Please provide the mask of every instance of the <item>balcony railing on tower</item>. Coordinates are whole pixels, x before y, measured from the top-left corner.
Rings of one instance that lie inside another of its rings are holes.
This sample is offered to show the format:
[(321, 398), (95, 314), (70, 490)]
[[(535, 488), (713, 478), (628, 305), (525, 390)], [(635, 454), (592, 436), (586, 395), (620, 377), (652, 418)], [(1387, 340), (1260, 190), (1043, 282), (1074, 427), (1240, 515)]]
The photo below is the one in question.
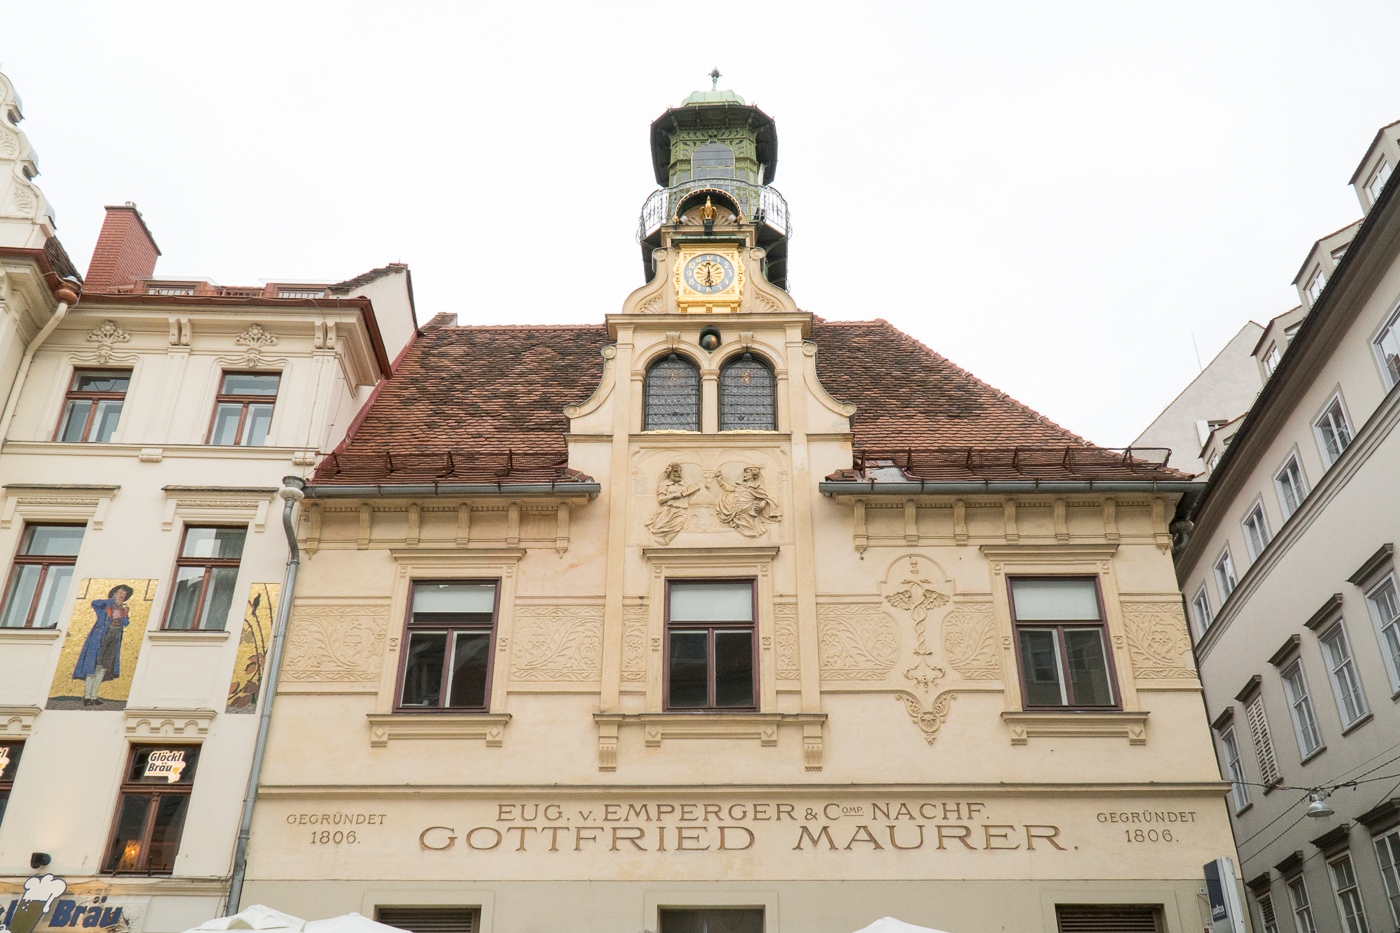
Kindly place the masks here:
[(692, 180), (654, 191), (642, 207), (637, 238), (640, 243), (664, 224), (670, 222), (681, 202), (694, 191), (708, 189), (722, 190), (732, 196), (741, 208), (743, 222), (764, 224), (784, 238), (791, 237), (790, 219), (786, 200), (777, 189), (730, 178), (703, 178)]

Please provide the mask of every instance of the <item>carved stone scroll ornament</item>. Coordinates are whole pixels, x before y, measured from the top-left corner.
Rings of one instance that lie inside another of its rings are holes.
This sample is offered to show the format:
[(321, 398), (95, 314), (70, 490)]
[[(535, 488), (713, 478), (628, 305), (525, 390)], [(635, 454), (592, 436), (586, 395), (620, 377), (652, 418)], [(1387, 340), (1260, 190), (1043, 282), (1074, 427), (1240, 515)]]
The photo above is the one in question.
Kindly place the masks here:
[(927, 647), (925, 625), (929, 609), (940, 607), (948, 602), (947, 596), (929, 588), (930, 580), (917, 577), (917, 559), (911, 558), (911, 566), (915, 568), (915, 579), (907, 579), (902, 582), (908, 585), (905, 589), (888, 594), (885, 598), (892, 606), (910, 611), (916, 635), (916, 645), (913, 653), (917, 658), (916, 663), (904, 672), (904, 677), (914, 682), (926, 694), (946, 672), (931, 662), (933, 652)]
[(646, 630), (648, 614), (645, 606), (629, 606), (624, 608), (623, 621), (623, 647), (622, 680), (632, 682), (645, 680), (646, 668)]
[(1196, 675), (1189, 660), (1191, 645), (1182, 608), (1179, 604), (1170, 602), (1136, 603), (1123, 602), (1122, 608), (1129, 652), (1136, 678), (1145, 680), (1194, 679)]
[(601, 652), (603, 613), (600, 606), (556, 606), (552, 607), (518, 607), (515, 611), (516, 634), (511, 676), (513, 680), (543, 682), (569, 682), (597, 680), (601, 674)]
[(781, 680), (799, 680), (797, 620), (797, 606), (788, 604), (774, 605), (774, 623), (776, 654), (776, 679)]
[(959, 603), (942, 620), (943, 647), (950, 664), (964, 679), (978, 681), (997, 680), (1001, 677), (992, 603)]
[(721, 490), (716, 510), (719, 520), (748, 537), (758, 537), (767, 532), (769, 524), (782, 518), (774, 498), (768, 494), (762, 483), (762, 466), (750, 465), (743, 467), (740, 478), (731, 484), (721, 475), (716, 475), (715, 480)]
[(691, 497), (702, 488), (699, 484), (687, 485), (684, 480), (681, 463), (672, 462), (662, 473), (657, 492), (658, 510), (645, 525), (662, 545), (669, 544), (685, 527)]
[(312, 606), (293, 608), (286, 658), (282, 668), (284, 679), (295, 682), (377, 682), (380, 674), (387, 623), (387, 608), (359, 606)]
[(129, 342), (131, 338), (130, 334), (122, 329), (117, 323), (109, 319), (105, 321), (88, 334), (86, 340), (99, 344), (96, 354), (99, 363), (107, 363), (113, 355), (115, 344)]
[(885, 680), (897, 662), (900, 645), (899, 633), (893, 618), (876, 606), (852, 606), (833, 605), (820, 607), (818, 615), (819, 629), (819, 653), (823, 680)]
[(910, 692), (901, 690), (896, 692), (895, 696), (904, 706), (912, 721), (922, 732), (926, 741), (930, 746), (934, 743), (941, 726), (947, 717), (951, 703), (956, 697), (956, 692), (946, 691), (936, 696), (930, 706), (926, 709), (919, 698)]

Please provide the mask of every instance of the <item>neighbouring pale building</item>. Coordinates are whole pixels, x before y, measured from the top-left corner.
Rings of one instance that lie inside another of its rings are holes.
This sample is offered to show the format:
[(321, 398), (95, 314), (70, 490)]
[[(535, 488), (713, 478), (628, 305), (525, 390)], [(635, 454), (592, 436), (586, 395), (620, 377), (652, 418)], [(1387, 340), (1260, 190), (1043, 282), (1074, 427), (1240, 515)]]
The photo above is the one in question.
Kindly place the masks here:
[(1270, 933), (1378, 933), (1400, 927), (1400, 717), (1400, 602), (1392, 553), (1400, 528), (1400, 437), (1394, 433), (1400, 407), (1400, 201), (1388, 180), (1400, 154), (1400, 123), (1380, 130), (1352, 179), (1366, 218), (1316, 242), (1295, 279), (1302, 305), (1270, 322), (1254, 350), (1264, 387), (1248, 413), (1218, 428), (1206, 451), (1218, 460), (1193, 514), (1194, 529), (1177, 556), (1178, 577), (1191, 610), (1197, 655), (1223, 774), (1234, 781), (1233, 820), (1256, 929)]
[[(421, 329), (362, 421), (314, 470), (297, 524), (303, 557), (256, 815), (245, 898), (308, 918), (356, 911), (422, 933), (586, 929), (603, 933), (848, 933), (886, 914), (960, 933), (1109, 930), (1195, 933), (1204, 927), (1202, 864), (1235, 851), (1170, 553), (1176, 513), (1202, 486), (1163, 464), (1165, 452), (1099, 449), (993, 389), (883, 321), (829, 322), (799, 309), (786, 289), (789, 216), (774, 180), (777, 142), (773, 119), (729, 91), (706, 90), (667, 110), (650, 129), (657, 183), (639, 229), (646, 281), (598, 326), (465, 326), (440, 313)], [(540, 300), (595, 306), (614, 302), (581, 273), (566, 291)], [(551, 252), (568, 264), (587, 236), (566, 232)]]
[[(39, 929), (101, 928), (119, 933), (174, 933), (221, 913), (252, 754), (267, 645), (288, 555), (277, 492), (283, 475), (301, 473), (341, 438), (414, 329), (407, 267), (396, 264), (339, 284), (272, 283), (243, 289), (153, 275), (159, 249), (134, 204), (109, 207), (83, 287), (53, 237), (52, 213), (32, 184), (33, 156), (12, 118), (0, 123), (0, 228), (0, 375), (7, 400), (0, 426), (0, 547), (5, 562), (0, 600), (0, 923), (12, 922), (23, 879), (47, 871), (67, 879), (67, 893), (52, 904)], [(19, 107), (8, 82), (0, 76), (0, 113), (15, 114)]]

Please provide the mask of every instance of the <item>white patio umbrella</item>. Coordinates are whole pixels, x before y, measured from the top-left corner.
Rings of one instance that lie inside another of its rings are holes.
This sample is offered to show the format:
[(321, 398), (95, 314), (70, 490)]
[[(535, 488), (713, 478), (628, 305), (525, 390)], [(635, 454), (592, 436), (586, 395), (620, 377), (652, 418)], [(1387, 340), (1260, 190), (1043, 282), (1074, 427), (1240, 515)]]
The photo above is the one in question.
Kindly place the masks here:
[(215, 918), (189, 930), (184, 933), (207, 933), (211, 931), (250, 930), (263, 931), (267, 933), (285, 933), (285, 931), (303, 931), (306, 925), (302, 919), (259, 904), (253, 905), (234, 915)]
[(306, 922), (303, 933), (408, 933), (408, 931), (367, 918), (356, 912), (327, 919)]
[(931, 928), (910, 924), (891, 917), (884, 917), (855, 933), (941, 933)]

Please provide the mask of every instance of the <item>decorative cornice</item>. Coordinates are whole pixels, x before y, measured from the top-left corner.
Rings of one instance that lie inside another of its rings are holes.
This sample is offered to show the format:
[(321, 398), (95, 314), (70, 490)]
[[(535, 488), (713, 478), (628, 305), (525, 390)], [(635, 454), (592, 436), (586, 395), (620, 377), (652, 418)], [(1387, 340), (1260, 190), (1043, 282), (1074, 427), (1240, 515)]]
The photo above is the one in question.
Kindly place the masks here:
[(216, 714), (212, 709), (127, 708), (125, 712), (125, 733), (129, 736), (149, 736), (191, 738), (208, 736), (209, 726)]
[(1381, 802), (1369, 810), (1359, 815), (1356, 819), (1374, 836), (1384, 832), (1400, 823), (1400, 798), (1392, 797)]
[(1285, 879), (1289, 876), (1301, 870), (1304, 860), (1304, 855), (1302, 850), (1295, 850), (1282, 860), (1274, 865), (1274, 869), (1278, 871)]
[(1315, 632), (1323, 625), (1331, 621), (1342, 612), (1343, 596), (1339, 592), (1327, 598), (1319, 609), (1314, 612), (1304, 624), (1306, 628)]
[(1361, 587), (1380, 570), (1393, 561), (1394, 543), (1385, 543), (1352, 574), (1347, 578), (1348, 582)]
[(1246, 704), (1261, 688), (1262, 678), (1260, 674), (1254, 674), (1247, 681), (1244, 686), (1236, 695), (1236, 700), (1242, 704)]
[(0, 737), (11, 739), (25, 737), (31, 734), (35, 720), (41, 712), (41, 708), (34, 706), (0, 706)]
[(1286, 638), (1284, 642), (1269, 658), (1269, 663), (1275, 667), (1281, 667), (1299, 651), (1301, 642), (1301, 634), (1293, 633)]
[(1320, 850), (1326, 855), (1333, 855), (1348, 844), (1351, 827), (1351, 823), (1344, 822), (1317, 837), (1310, 840), (1311, 844)]

